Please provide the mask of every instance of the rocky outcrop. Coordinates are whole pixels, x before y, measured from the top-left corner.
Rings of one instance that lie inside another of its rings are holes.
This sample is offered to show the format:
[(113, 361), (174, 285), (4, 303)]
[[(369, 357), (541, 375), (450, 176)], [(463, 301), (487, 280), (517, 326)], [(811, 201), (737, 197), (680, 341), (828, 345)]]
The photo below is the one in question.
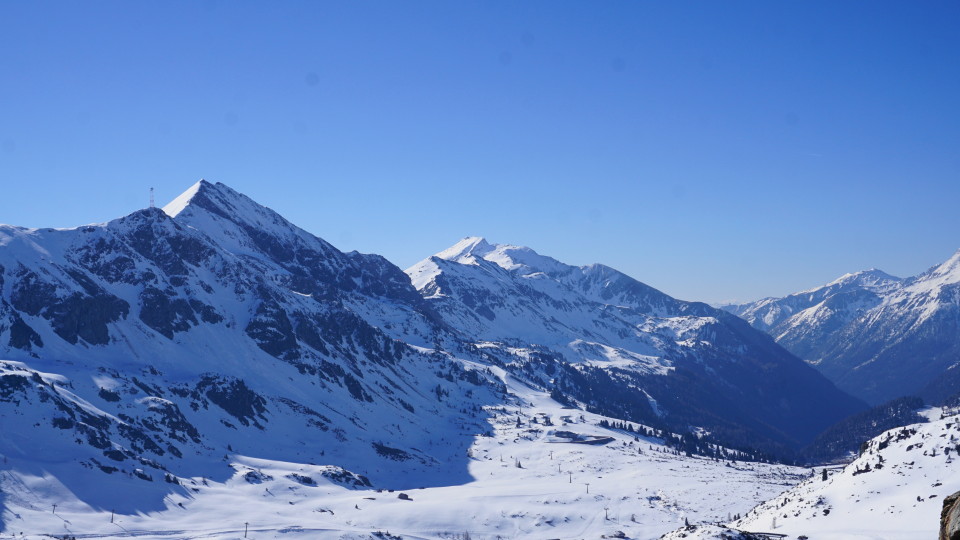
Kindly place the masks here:
[(944, 499), (943, 508), (941, 514), (939, 540), (960, 540), (960, 490)]

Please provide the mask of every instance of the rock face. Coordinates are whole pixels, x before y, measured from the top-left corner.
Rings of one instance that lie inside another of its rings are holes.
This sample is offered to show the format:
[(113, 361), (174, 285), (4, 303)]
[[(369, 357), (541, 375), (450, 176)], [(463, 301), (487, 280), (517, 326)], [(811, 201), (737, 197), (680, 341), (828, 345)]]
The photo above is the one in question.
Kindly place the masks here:
[(940, 522), (939, 540), (960, 540), (960, 492), (957, 492), (944, 499)]
[(727, 445), (799, 448), (833, 422), (865, 408), (861, 402), (837, 390), (831, 383), (764, 334), (733, 315), (702, 303), (679, 301), (612, 268), (600, 264), (581, 267), (568, 265), (524, 247), (491, 244), (480, 238), (468, 238), (406, 270), (428, 304), (478, 349), (520, 369), (560, 399), (576, 402), (602, 413), (684, 432), (689, 425), (702, 426)]
[(842, 389), (873, 404), (878, 404), (900, 396), (917, 395), (932, 403), (940, 403), (960, 391), (960, 287), (960, 251), (945, 262), (917, 276), (904, 279), (890, 276), (876, 269), (847, 275), (827, 285), (781, 298), (770, 298), (747, 304), (724, 307), (775, 338), (779, 344), (813, 365)]

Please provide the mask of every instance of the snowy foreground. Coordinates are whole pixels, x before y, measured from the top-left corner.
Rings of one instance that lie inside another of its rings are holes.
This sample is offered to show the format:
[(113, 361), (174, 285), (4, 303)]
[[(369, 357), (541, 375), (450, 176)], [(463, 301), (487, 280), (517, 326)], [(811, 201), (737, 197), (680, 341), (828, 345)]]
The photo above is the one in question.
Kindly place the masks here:
[(805, 535), (812, 539), (861, 540), (908, 540), (936, 538), (943, 498), (960, 489), (960, 417), (955, 414), (941, 418), (941, 409), (928, 410), (931, 422), (892, 429), (870, 441), (862, 455), (841, 470), (828, 471), (828, 478), (823, 480), (820, 472), (802, 484), (753, 510), (733, 526), (749, 530), (770, 531), (795, 537)]
[[(651, 539), (689, 523), (724, 521), (784, 492), (812, 474), (808, 469), (766, 464), (723, 462), (677, 455), (654, 440), (597, 427), (600, 416), (564, 408), (546, 396), (507, 377), (511, 392), (519, 398), (516, 406), (495, 411), (493, 437), (478, 437), (469, 451), (471, 481), (461, 485), (416, 489), (403, 492), (380, 491), (335, 478), (325, 466), (270, 461), (237, 455), (227, 456), (237, 473), (223, 484), (201, 478), (181, 479), (190, 496), (173, 493), (165, 499), (166, 510), (135, 515), (116, 515), (84, 505), (51, 476), (42, 477), (8, 469), (0, 471), (4, 532), (0, 538), (71, 535), (80, 538), (392, 538), (477, 538), (597, 538), (622, 534), (629, 538)], [(585, 437), (613, 438), (605, 444), (572, 443), (555, 432), (573, 432)], [(543, 425), (548, 416), (553, 426)]]

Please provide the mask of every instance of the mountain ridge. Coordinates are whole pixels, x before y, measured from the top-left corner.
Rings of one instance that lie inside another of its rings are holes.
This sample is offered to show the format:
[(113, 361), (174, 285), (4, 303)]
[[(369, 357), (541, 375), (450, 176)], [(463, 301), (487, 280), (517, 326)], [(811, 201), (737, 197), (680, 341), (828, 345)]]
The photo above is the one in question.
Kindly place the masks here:
[[(757, 372), (766, 369), (796, 370), (790, 378), (829, 393), (832, 385), (815, 382), (818, 376), (763, 334), (752, 329), (739, 318), (702, 303), (679, 301), (608, 266), (596, 264), (579, 267), (564, 264), (526, 247), (490, 243), (478, 237), (468, 237), (405, 270), (414, 285), (445, 321), (487, 351), (508, 352), (519, 343), (533, 343), (543, 348), (539, 357), (563, 358), (563, 364), (588, 373), (592, 377), (626, 377), (624, 384), (642, 389), (648, 403), (634, 402), (635, 421), (653, 422), (652, 410), (668, 411), (692, 422), (714, 416), (706, 411), (721, 404), (707, 402), (691, 393), (724, 396), (723, 411), (740, 410), (741, 420), (752, 426), (748, 432), (762, 431), (783, 443), (799, 445), (799, 440), (815, 435), (816, 428), (806, 426), (799, 439), (792, 439), (771, 426), (763, 427), (772, 418), (760, 419), (747, 413), (745, 402), (759, 397), (745, 386), (746, 379), (756, 383)], [(852, 412), (860, 406), (838, 394), (832, 399), (839, 408)], [(560, 393), (578, 392), (554, 381), (554, 390)], [(682, 390), (678, 381), (682, 379), (695, 390)], [(677, 377), (655, 378), (673, 372), (681, 374)], [(793, 391), (781, 386), (777, 391), (789, 394)], [(719, 371), (727, 370), (725, 377), (712, 376)], [(566, 371), (575, 380), (579, 375)]]
[[(897, 278), (876, 270), (848, 274), (826, 285), (784, 297), (723, 307), (751, 323), (754, 327), (768, 332), (783, 346), (815, 366), (842, 388), (872, 403), (877, 403), (905, 395), (916, 395), (937, 402), (960, 389), (960, 377), (955, 376), (960, 357), (960, 345), (955, 338), (960, 329), (960, 249), (947, 260), (915, 276), (904, 278)], [(949, 378), (949, 383), (942, 381), (940, 377)]]

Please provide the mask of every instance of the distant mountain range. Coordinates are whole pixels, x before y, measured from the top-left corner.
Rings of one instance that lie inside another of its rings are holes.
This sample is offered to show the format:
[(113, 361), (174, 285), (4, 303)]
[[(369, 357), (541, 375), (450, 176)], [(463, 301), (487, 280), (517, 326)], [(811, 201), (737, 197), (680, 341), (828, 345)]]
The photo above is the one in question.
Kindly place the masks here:
[(490, 244), (480, 238), (468, 238), (406, 270), (416, 288), (442, 320), (478, 349), (518, 365), (535, 382), (555, 392), (559, 400), (567, 398), (608, 415), (684, 430), (686, 425), (700, 426), (726, 444), (765, 448), (771, 443), (794, 449), (804, 445), (825, 428), (824, 420), (841, 418), (863, 409), (863, 404), (843, 394), (798, 359), (736, 317), (702, 303), (679, 301), (606, 265), (570, 266), (525, 247)]
[(767, 332), (784, 347), (813, 365), (842, 389), (871, 403), (880, 403), (899, 396), (916, 395), (936, 404), (960, 391), (960, 250), (947, 261), (911, 278), (897, 278), (878, 270), (870, 270), (846, 275), (825, 286), (779, 298), (769, 298), (754, 302), (723, 308), (742, 317), (756, 328)]

